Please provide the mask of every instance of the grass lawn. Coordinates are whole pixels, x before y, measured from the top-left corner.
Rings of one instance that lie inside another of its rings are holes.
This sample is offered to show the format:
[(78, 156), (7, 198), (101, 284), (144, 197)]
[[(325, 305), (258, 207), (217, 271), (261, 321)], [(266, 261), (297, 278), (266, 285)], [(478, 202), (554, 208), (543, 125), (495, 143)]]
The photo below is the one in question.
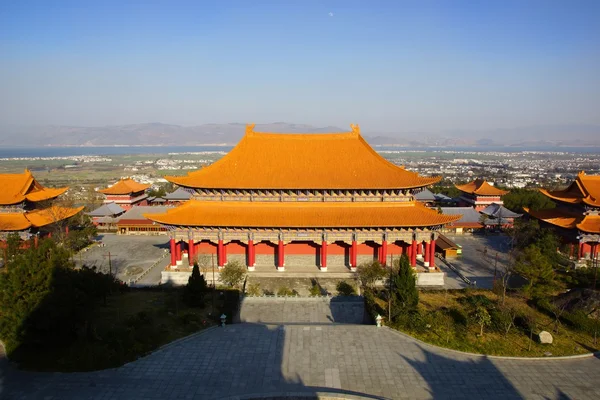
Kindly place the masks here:
[(79, 339), (67, 345), (41, 349), (17, 350), (11, 357), (22, 368), (43, 371), (61, 371), (66, 372), (95, 370), (119, 366), (136, 359), (172, 341), (218, 324), (218, 316), (225, 311), (224, 296), (215, 295), (216, 301), (213, 311), (211, 292), (206, 297), (206, 306), (202, 308), (189, 308), (181, 301), (181, 290), (132, 290), (109, 296), (106, 304), (98, 307), (90, 327), (78, 333)]
[[(596, 343), (592, 335), (563, 322), (559, 325), (557, 333), (554, 316), (547, 315), (528, 305), (524, 298), (508, 296), (505, 303), (516, 311), (515, 325), (508, 331), (492, 318), (490, 325), (484, 327), (484, 335), (480, 336), (480, 326), (473, 318), (465, 299), (469, 296), (483, 295), (490, 300), (490, 314), (499, 307), (499, 298), (493, 292), (484, 290), (461, 291), (420, 291), (419, 309), (422, 321), (418, 323), (392, 323), (390, 326), (426, 342), (440, 346), (462, 351), (491, 355), (528, 357), (563, 356), (593, 352), (600, 350), (600, 340)], [(553, 337), (553, 344), (539, 344), (536, 335), (543, 330), (550, 332)], [(386, 310), (387, 306), (384, 301), (377, 299), (378, 306)], [(530, 331), (527, 326), (533, 326), (533, 340), (530, 340)], [(525, 318), (529, 314), (529, 319)]]

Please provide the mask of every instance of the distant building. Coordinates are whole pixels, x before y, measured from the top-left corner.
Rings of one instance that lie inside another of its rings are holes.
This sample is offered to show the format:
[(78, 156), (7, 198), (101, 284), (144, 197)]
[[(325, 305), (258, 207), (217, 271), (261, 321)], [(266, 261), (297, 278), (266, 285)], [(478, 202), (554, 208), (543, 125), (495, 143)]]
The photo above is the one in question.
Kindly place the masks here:
[(494, 203), (479, 212), (482, 214), (487, 216), (486, 220), (484, 220), (484, 224), (488, 227), (499, 227), (508, 228), (513, 226), (515, 218), (520, 218), (523, 214), (517, 214), (510, 210), (499, 204)]
[(444, 226), (442, 230), (444, 232), (451, 232), (459, 234), (472, 232), (477, 229), (481, 229), (485, 226), (481, 221), (481, 214), (472, 207), (441, 207), (442, 213), (446, 215), (460, 216), (461, 218)]
[(433, 206), (436, 201), (436, 197), (429, 189), (425, 188), (424, 189), (416, 193), (414, 197), (417, 201), (429, 207)]
[(538, 219), (544, 224), (552, 226), (561, 237), (564, 243), (570, 244), (570, 256), (575, 257), (575, 245), (577, 245), (577, 254), (579, 259), (590, 258), (598, 255), (598, 245), (600, 241), (600, 176), (590, 176), (581, 171), (576, 178), (566, 189), (554, 191), (540, 189), (540, 192), (555, 202), (556, 208), (536, 211), (525, 209), (528, 214)]
[(117, 233), (123, 235), (162, 235), (167, 233), (167, 229), (163, 226), (151, 220), (147, 219), (144, 215), (146, 213), (164, 213), (174, 207), (164, 206), (137, 206), (131, 208), (119, 217), (116, 222)]
[(117, 221), (119, 216), (123, 214), (126, 210), (113, 202), (109, 202), (111, 203), (106, 203), (91, 212), (87, 213), (92, 219), (93, 223), (101, 230), (115, 230)]
[(141, 184), (129, 178), (125, 179), (122, 179), (108, 188), (100, 190), (98, 191), (105, 195), (104, 203), (114, 203), (126, 210), (130, 209), (134, 206), (143, 206), (147, 205), (147, 198), (148, 196), (145, 192), (149, 187), (151, 185)]
[(490, 184), (485, 179), (478, 179), (463, 185), (455, 185), (462, 193), (459, 199), (459, 206), (469, 206), (474, 207), (477, 211), (481, 211), (488, 206), (494, 203), (501, 205), (503, 205), (502, 196), (510, 192), (499, 189)]
[(173, 192), (168, 194), (164, 197), (168, 205), (177, 205), (185, 202), (191, 199), (194, 191), (180, 187)]

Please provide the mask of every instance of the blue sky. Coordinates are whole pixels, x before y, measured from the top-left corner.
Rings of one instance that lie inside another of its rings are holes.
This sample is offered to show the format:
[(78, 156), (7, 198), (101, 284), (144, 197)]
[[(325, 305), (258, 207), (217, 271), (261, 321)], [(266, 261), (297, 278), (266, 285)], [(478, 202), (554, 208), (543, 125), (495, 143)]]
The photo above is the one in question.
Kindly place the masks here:
[(563, 0), (479, 1), (312, 1), (308, 0), (186, 1), (7, 1), (0, 1), (0, 123), (90, 125), (159, 122), (187, 125), (235, 122), (288, 122), (346, 127), (351, 122), (360, 123), (363, 130), (390, 132), (441, 131), (456, 129), (487, 129), (546, 124), (600, 124), (600, 1)]

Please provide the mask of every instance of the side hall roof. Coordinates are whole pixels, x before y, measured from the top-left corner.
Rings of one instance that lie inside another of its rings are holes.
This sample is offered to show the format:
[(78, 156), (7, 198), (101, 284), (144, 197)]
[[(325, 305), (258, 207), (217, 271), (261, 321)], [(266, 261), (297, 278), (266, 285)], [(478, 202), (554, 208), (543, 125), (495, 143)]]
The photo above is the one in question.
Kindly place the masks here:
[(137, 182), (130, 178), (120, 180), (113, 185), (105, 189), (98, 190), (100, 192), (109, 195), (122, 195), (131, 194), (139, 192), (144, 191), (151, 186), (147, 184), (141, 184)]
[(544, 189), (540, 189), (540, 192), (550, 198), (564, 203), (575, 204), (584, 204), (595, 207), (600, 207), (600, 176), (594, 175), (586, 175), (584, 171), (581, 171), (577, 176), (577, 177), (566, 189), (553, 191), (549, 191)]
[(373, 203), (359, 202), (340, 203), (336, 202), (272, 202), (208, 201), (189, 200), (185, 203), (162, 214), (144, 214), (149, 219), (167, 225), (182, 226), (280, 228), (337, 228), (382, 227), (424, 227), (442, 225), (459, 219), (461, 217), (443, 215), (414, 201), (399, 204), (390, 202)]
[(246, 134), (236, 146), (221, 159), (211, 165), (181, 177), (167, 176), (166, 179), (180, 186), (193, 188), (232, 189), (369, 189), (405, 189), (425, 187), (440, 181), (440, 177), (424, 177), (393, 164), (382, 157), (361, 137), (358, 125), (351, 125), (351, 132), (322, 134), (297, 134), (261, 133), (253, 131), (254, 123), (246, 126)]
[(535, 211), (529, 209), (525, 209), (526, 212), (533, 217), (553, 225), (566, 229), (577, 229), (584, 232), (591, 233), (600, 233), (600, 216), (596, 215), (590, 215), (570, 213), (561, 209), (556, 208), (554, 209), (550, 209)]
[(47, 208), (25, 212), (7, 213), (0, 213), (0, 231), (19, 231), (31, 228), (38, 228), (72, 217), (81, 211), (85, 207), (72, 208), (56, 206), (52, 206)]
[(494, 203), (492, 203), (481, 211), (481, 213), (494, 218), (518, 218), (523, 215), (514, 212), (501, 205)]
[(52, 199), (64, 193), (69, 187), (57, 188), (47, 188), (37, 182), (29, 170), (25, 170), (22, 174), (0, 174), (0, 205), (10, 205), (22, 203), (24, 201), (37, 202)]
[(442, 213), (445, 215), (456, 215), (461, 218), (451, 223), (449, 226), (454, 227), (461, 228), (459, 227), (468, 228), (480, 228), (484, 226), (480, 221), (482, 215), (472, 207), (441, 207)]
[(113, 202), (111, 203), (107, 203), (88, 213), (87, 215), (95, 217), (113, 216), (121, 214), (125, 212), (123, 208)]
[(501, 196), (510, 192), (502, 190), (495, 187), (490, 184), (484, 179), (477, 179), (473, 181), (463, 185), (455, 185), (456, 188), (465, 193), (486, 196)]

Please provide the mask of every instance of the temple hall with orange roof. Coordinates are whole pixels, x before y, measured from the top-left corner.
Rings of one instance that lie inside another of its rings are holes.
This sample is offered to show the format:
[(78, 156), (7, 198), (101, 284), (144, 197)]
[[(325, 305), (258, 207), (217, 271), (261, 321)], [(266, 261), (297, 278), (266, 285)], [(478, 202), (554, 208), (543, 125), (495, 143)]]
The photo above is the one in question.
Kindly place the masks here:
[(540, 192), (555, 202), (556, 207), (552, 209), (546, 209), (537, 211), (525, 209), (531, 216), (538, 219), (543, 223), (553, 227), (563, 240), (565, 242), (570, 244), (570, 257), (575, 257), (582, 259), (598, 257), (600, 238), (600, 176), (588, 175), (582, 170), (573, 182), (565, 189), (552, 191), (540, 188)]
[(219, 268), (234, 259), (243, 263), (251, 271), (256, 269), (284, 271), (287, 265), (292, 272), (297, 267), (354, 271), (360, 263), (377, 259), (383, 264), (389, 264), (391, 257), (407, 254), (412, 266), (417, 266), (417, 259), (422, 259), (422, 266), (432, 272), (436, 270), (434, 256), (436, 238), (441, 227), (461, 217), (453, 215), (443, 215), (415, 201), (414, 194), (439, 181), (440, 177), (424, 177), (387, 161), (371, 148), (361, 135), (358, 125), (351, 125), (350, 132), (319, 134), (289, 134), (256, 132), (252, 123), (246, 127), (245, 136), (228, 154), (214, 164), (180, 177), (165, 177), (169, 181), (194, 192), (193, 197), (181, 206), (159, 213), (144, 214), (147, 218), (163, 225), (169, 229), (171, 258), (169, 269), (191, 264), (203, 254), (215, 258)]

